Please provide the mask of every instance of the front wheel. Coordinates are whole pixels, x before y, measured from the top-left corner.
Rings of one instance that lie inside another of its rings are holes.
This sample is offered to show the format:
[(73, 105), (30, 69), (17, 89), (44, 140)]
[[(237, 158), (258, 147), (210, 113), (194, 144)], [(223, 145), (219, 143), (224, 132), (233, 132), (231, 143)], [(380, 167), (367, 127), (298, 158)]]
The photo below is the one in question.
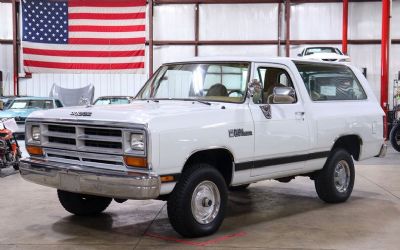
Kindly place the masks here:
[(342, 149), (335, 149), (331, 154), (328, 159), (323, 169), (319, 171), (316, 175), (315, 180), (315, 187), (318, 195), (320, 199), (328, 203), (336, 203), (345, 202), (350, 196), (352, 192), (354, 184), (355, 176), (354, 164), (351, 156), (346, 150)]
[(85, 216), (96, 215), (102, 212), (108, 207), (112, 200), (111, 198), (97, 196), (91, 195), (81, 194), (69, 192), (67, 191), (57, 190), (59, 200), (62, 206), (69, 212), (76, 215)]
[(194, 164), (184, 171), (169, 198), (167, 204), (168, 216), (172, 226), (178, 233), (185, 237), (199, 237), (212, 234), (218, 230), (224, 219), (228, 193), (225, 181), (219, 171), (208, 164)]
[(393, 126), (393, 127), (390, 132), (390, 136), (389, 136), (391, 144), (396, 151), (400, 152), (400, 121)]

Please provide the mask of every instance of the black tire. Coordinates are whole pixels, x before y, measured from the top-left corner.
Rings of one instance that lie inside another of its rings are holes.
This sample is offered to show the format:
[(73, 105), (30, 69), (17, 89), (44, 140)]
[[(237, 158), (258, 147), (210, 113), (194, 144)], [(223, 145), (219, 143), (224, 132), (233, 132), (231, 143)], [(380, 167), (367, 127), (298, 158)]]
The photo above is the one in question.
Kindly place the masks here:
[(250, 185), (251, 184), (242, 184), (244, 185), (235, 186), (231, 186), (229, 187), (229, 191), (235, 192), (238, 191), (240, 191), (238, 192), (246, 190)]
[(17, 164), (13, 164), (14, 171), (15, 170), (19, 170), (19, 163), (15, 163)]
[(392, 146), (396, 151), (400, 152), (400, 122), (397, 122), (392, 128), (390, 132), (389, 138)]
[[(228, 193), (226, 184), (224, 179), (220, 172), (209, 164), (201, 163), (191, 165), (188, 169), (186, 169), (183, 173), (170, 196), (167, 203), (168, 217), (173, 228), (181, 235), (185, 237), (198, 237), (210, 235), (217, 231), (224, 220)], [(217, 202), (213, 204), (217, 198), (211, 203), (205, 198), (201, 201), (209, 205), (197, 206), (203, 209), (212, 206), (211, 211), (211, 215), (214, 210), (216, 214), (213, 215), (211, 221), (207, 221), (200, 223), (196, 218), (192, 209), (192, 202), (193, 194), (197, 188), (201, 187), (205, 182), (215, 188), (219, 193), (220, 202), (219, 205), (219, 210), (214, 206)]]
[(62, 206), (69, 212), (76, 215), (83, 216), (87, 216), (96, 215), (101, 213), (108, 207), (112, 200), (111, 198), (97, 196), (91, 195), (81, 194), (69, 192), (67, 191), (57, 190), (59, 200)]
[[(353, 160), (350, 154), (344, 149), (339, 148), (333, 150), (327, 160), (323, 169), (318, 172), (315, 177), (315, 187), (318, 195), (320, 199), (328, 203), (338, 203), (345, 202), (350, 196), (352, 192), (354, 184), (355, 177), (355, 173)], [(343, 170), (344, 172), (337, 173), (337, 177), (340, 174), (344, 174), (346, 177), (344, 183), (348, 183), (341, 185), (343, 183), (339, 181), (335, 181), (335, 170)]]

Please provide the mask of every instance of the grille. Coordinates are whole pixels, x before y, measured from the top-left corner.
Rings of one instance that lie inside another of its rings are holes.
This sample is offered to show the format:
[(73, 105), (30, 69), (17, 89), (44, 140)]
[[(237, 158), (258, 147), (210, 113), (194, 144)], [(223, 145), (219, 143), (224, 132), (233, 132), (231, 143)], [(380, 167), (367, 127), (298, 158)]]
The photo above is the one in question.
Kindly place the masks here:
[(105, 129), (91, 128), (85, 128), (84, 130), (85, 134), (90, 135), (108, 136), (115, 136), (119, 137), (122, 136), (122, 131), (120, 130)]
[(48, 141), (52, 143), (66, 144), (70, 145), (74, 145), (76, 144), (76, 140), (74, 139), (69, 138), (53, 137), (48, 137)]
[(79, 158), (77, 157), (70, 156), (64, 155), (54, 154), (48, 153), (47, 156), (49, 157), (60, 158), (64, 159), (75, 160), (79, 161)]
[(121, 155), (124, 153), (123, 144), (123, 130), (120, 128), (112, 128), (89, 125), (73, 124), (61, 124), (46, 123), (42, 124), (43, 146), (58, 149), (64, 149), (76, 151), (87, 152), (115, 154)]
[(104, 160), (93, 159), (83, 158), (82, 161), (89, 162), (97, 163), (106, 164), (119, 165), (123, 165), (123, 163), (121, 162), (112, 161)]
[(337, 59), (321, 59), (324, 61), (333, 61), (331, 62), (336, 61), (337, 61)]
[(119, 149), (117, 148), (122, 148), (122, 143), (118, 142), (112, 142), (102, 141), (98, 141), (86, 140), (85, 142), (85, 146), (92, 147), (110, 148)]
[(74, 134), (76, 132), (76, 128), (74, 127), (61, 126), (55, 125), (48, 125), (48, 131), (54, 132), (65, 133), (69, 133)]

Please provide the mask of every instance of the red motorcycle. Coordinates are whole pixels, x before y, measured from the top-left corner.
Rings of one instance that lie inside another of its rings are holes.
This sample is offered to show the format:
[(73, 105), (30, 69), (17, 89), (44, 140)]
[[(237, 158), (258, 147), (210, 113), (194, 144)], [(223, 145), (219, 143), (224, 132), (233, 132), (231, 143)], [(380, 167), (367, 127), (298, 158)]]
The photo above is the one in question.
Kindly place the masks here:
[(19, 164), (21, 156), (21, 152), (17, 141), (13, 132), (17, 126), (16, 122), (15, 122), (14, 118), (5, 118), (0, 120), (0, 169), (5, 168), (12, 166), (15, 170), (19, 170)]

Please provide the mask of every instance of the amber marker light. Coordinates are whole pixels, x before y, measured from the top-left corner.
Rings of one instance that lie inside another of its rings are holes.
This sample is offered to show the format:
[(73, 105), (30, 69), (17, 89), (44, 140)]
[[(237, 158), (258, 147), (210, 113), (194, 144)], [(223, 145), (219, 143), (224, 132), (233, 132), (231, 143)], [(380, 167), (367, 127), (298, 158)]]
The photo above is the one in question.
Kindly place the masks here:
[(147, 158), (142, 157), (128, 156), (124, 156), (124, 161), (126, 165), (132, 167), (147, 168)]
[(173, 182), (175, 180), (174, 176), (170, 175), (166, 175), (168, 176), (161, 176), (160, 178), (161, 182)]
[(26, 148), (28, 153), (31, 155), (42, 156), (44, 155), (44, 152), (42, 148), (37, 146), (27, 146)]

